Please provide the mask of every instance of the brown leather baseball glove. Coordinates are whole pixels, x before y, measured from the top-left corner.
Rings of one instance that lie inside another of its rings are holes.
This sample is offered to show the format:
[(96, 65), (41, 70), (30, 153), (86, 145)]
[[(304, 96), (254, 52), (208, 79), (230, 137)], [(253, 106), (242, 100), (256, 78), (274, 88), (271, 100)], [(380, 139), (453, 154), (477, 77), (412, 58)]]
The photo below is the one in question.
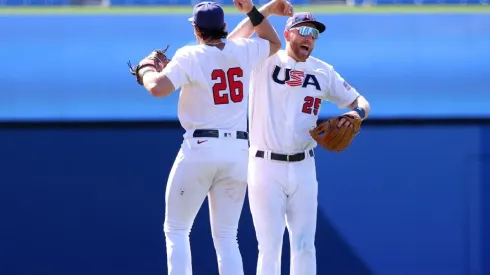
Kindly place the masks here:
[[(348, 147), (354, 138), (359, 132), (362, 120), (359, 118), (349, 114), (344, 114), (337, 117), (331, 118), (321, 123), (316, 127), (314, 129), (310, 130), (310, 134), (315, 141), (322, 147), (327, 150), (335, 152), (339, 152), (343, 150)], [(343, 118), (351, 123), (344, 123), (341, 127), (337, 127), (339, 123)]]
[(132, 66), (130, 61), (128, 61), (128, 65), (130, 69), (130, 73), (136, 77), (137, 81), (140, 85), (143, 85), (142, 78), (140, 74), (140, 71), (145, 68), (158, 72), (162, 71), (166, 67), (170, 60), (165, 54), (169, 47), (168, 45), (164, 50), (160, 49), (157, 49), (153, 51), (146, 57), (136, 66)]

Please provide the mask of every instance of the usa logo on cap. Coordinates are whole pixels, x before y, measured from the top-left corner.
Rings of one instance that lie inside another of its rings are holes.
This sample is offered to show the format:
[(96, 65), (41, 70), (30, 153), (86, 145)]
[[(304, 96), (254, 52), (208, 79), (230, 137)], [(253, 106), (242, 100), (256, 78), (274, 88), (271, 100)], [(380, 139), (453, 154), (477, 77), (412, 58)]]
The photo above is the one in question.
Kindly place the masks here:
[(296, 25), (303, 23), (310, 23), (314, 25), (317, 30), (321, 33), (326, 29), (325, 25), (323, 23), (316, 21), (315, 17), (309, 12), (298, 12), (300, 13), (295, 13), (293, 16), (288, 18), (286, 22), (286, 29), (290, 29)]

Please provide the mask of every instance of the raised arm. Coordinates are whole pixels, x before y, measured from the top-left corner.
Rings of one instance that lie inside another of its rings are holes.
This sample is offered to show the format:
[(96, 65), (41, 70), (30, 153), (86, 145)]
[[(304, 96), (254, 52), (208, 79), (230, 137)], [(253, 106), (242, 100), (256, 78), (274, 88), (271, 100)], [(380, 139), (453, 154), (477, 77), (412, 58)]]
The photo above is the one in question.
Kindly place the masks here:
[[(269, 56), (275, 54), (281, 47), (281, 41), (276, 31), (267, 19), (268, 14), (264, 14), (256, 8), (251, 0), (233, 0), (234, 3), (238, 10), (247, 15), (247, 19), (243, 21), (239, 24), (243, 25), (242, 29), (245, 29), (242, 32), (250, 35), (246, 36), (230, 35), (226, 39), (233, 39), (233, 37), (238, 38), (236, 37), (249, 38), (255, 31), (258, 37), (269, 41), (270, 45), (270, 51)], [(238, 28), (237, 27), (233, 32)]]
[[(271, 15), (288, 16), (292, 16), (294, 12), (291, 4), (285, 0), (272, 0), (258, 10), (266, 19)], [(253, 26), (251, 22), (249, 17), (244, 18), (228, 36), (227, 39), (231, 40), (235, 38), (250, 38), (254, 32), (257, 32), (257, 35), (262, 38), (257, 30)]]
[(186, 84), (190, 82), (189, 74), (192, 74), (192, 69), (193, 67), (184, 49), (180, 48), (176, 53), (170, 62), (159, 67), (158, 69), (150, 67), (145, 68), (139, 72), (139, 77), (142, 79), (141, 83), (150, 94), (156, 97), (165, 97), (169, 95), (174, 91)]

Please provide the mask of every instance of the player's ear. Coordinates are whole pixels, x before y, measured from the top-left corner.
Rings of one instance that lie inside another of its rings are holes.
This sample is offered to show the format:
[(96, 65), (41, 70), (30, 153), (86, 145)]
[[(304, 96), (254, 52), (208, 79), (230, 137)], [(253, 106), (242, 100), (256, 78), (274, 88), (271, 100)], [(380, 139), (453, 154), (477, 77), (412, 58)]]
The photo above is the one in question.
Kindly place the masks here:
[(289, 41), (290, 32), (287, 30), (285, 30), (284, 33), (284, 37), (286, 41)]
[(200, 37), (199, 32), (196, 26), (194, 26), (194, 34), (198, 43), (200, 43)]
[(193, 25), (194, 33), (197, 38), (201, 37), (200, 36), (200, 33), (198, 29), (195, 25)]
[(223, 30), (226, 31), (227, 29), (227, 25), (228, 24), (224, 23)]

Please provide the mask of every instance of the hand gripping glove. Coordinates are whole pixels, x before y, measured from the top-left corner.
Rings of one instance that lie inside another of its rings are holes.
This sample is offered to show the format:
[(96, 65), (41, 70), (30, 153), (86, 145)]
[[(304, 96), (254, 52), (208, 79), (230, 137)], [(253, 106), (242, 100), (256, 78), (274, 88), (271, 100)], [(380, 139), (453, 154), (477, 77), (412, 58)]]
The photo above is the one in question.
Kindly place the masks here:
[(137, 82), (141, 85), (143, 85), (142, 78), (140, 72), (142, 69), (147, 68), (153, 71), (160, 72), (166, 67), (170, 60), (165, 54), (169, 46), (167, 46), (164, 50), (160, 49), (153, 50), (149, 55), (139, 62), (138, 66), (132, 66), (130, 61), (128, 61), (128, 65), (130, 69), (131, 74), (136, 77)]
[[(337, 117), (331, 118), (326, 121), (321, 123), (316, 127), (314, 129), (310, 130), (310, 134), (315, 141), (322, 147), (327, 150), (335, 152), (339, 152), (343, 150), (348, 147), (354, 138), (359, 132), (362, 120), (355, 116), (348, 114), (344, 114)], [(344, 122), (342, 126), (338, 127), (339, 122), (344, 119), (350, 122), (350, 124)]]

